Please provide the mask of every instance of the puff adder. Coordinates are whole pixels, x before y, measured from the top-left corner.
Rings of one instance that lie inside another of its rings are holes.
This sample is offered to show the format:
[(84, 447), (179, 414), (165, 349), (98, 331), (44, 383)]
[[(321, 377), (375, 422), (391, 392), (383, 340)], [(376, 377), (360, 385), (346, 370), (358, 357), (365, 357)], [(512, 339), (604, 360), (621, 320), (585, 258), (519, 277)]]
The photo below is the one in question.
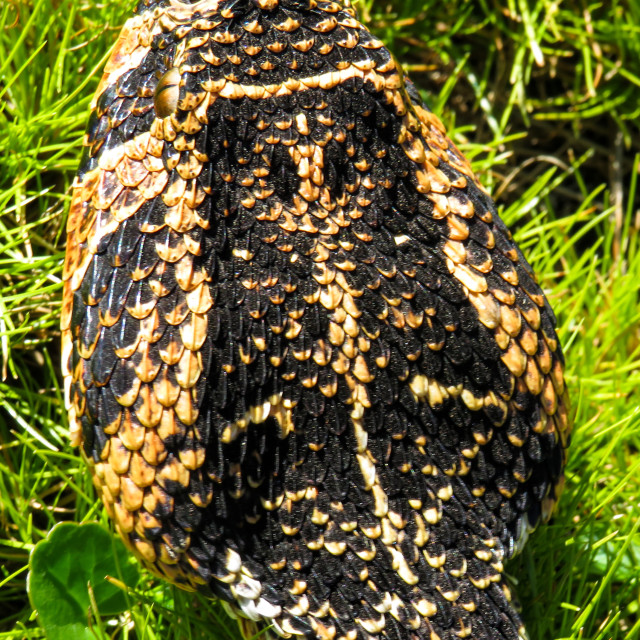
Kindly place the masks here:
[(227, 602), (233, 611), (286, 637), (331, 640), (512, 640), (525, 635), (502, 569), (538, 522), (548, 519), (559, 494), (569, 435), (562, 356), (551, 310), (528, 265), (469, 166), (384, 45), (361, 24), (350, 4), (318, 0), (142, 0), (122, 30), (95, 97), (69, 216), (63, 311), (63, 363), (73, 442), (82, 446), (104, 505), (128, 546), (148, 569), (185, 589), (201, 589)]

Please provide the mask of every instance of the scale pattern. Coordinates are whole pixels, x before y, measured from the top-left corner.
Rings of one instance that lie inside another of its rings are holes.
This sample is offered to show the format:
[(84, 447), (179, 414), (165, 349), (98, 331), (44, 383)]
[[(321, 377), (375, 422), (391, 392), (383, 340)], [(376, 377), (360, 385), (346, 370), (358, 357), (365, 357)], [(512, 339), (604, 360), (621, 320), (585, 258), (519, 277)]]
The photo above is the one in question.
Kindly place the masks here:
[(516, 552), (537, 522), (547, 520), (559, 494), (569, 435), (562, 357), (551, 311), (526, 262), (470, 168), (385, 47), (362, 26), (349, 4), (318, 0), (142, 0), (121, 33), (96, 95), (69, 217), (63, 312), (63, 363), (73, 442), (82, 445), (105, 507), (128, 546), (149, 569), (184, 588), (207, 590), (250, 619), (270, 623), (278, 634), (328, 640), (393, 640), (514, 639), (525, 635), (503, 574), (503, 562)]

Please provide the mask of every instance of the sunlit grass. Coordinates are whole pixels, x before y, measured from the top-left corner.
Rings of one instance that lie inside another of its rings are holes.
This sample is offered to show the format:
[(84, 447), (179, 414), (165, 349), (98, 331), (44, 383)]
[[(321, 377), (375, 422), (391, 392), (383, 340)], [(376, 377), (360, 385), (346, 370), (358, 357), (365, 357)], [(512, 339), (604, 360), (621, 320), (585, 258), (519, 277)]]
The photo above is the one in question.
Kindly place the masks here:
[[(640, 328), (640, 198), (637, 181), (640, 152), (640, 9), (635, 2), (592, 3), (550, 0), (408, 0), (396, 3), (368, 0), (358, 3), (362, 15), (402, 61), (494, 195), (556, 310), (567, 360), (567, 377), (576, 418), (565, 492), (554, 521), (536, 533), (519, 558), (509, 564), (532, 640), (634, 640), (640, 637)], [(108, 49), (133, 1), (14, 0), (0, 3), (0, 520), (0, 639), (44, 638), (25, 594), (26, 569), (30, 550), (59, 520), (106, 521), (82, 462), (68, 445), (59, 376), (58, 324), (64, 219), (90, 100)], [(219, 607), (147, 576), (131, 596), (132, 610), (117, 620), (105, 620), (95, 627), (98, 637), (166, 639), (235, 637), (235, 628)]]

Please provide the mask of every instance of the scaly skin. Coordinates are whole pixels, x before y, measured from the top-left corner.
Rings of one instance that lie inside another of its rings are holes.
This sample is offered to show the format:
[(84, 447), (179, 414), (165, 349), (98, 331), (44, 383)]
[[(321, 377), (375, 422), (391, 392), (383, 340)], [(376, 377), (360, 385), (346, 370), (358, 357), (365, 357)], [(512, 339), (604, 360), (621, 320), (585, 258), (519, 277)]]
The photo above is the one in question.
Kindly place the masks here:
[(569, 435), (562, 357), (552, 312), (529, 267), (470, 168), (384, 46), (362, 26), (349, 4), (304, 0), (202, 0), (196, 3), (143, 0), (123, 30), (97, 92), (69, 217), (62, 326), (69, 412), (74, 443), (81, 443), (107, 511), (128, 545), (147, 568), (184, 588), (208, 590), (254, 621), (272, 623), (279, 634), (325, 639), (453, 640), (459, 638), (512, 640), (525, 633), (503, 576), (503, 564), (523, 543), (529, 530), (548, 518), (559, 494)]

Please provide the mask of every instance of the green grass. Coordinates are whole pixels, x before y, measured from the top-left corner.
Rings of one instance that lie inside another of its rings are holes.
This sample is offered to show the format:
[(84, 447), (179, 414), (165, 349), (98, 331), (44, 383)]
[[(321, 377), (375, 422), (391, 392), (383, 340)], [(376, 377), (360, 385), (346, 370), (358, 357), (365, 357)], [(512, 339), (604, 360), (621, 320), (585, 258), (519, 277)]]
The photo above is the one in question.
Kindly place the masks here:
[[(565, 493), (553, 523), (537, 531), (521, 556), (507, 566), (517, 588), (532, 640), (636, 640), (640, 635), (640, 279), (640, 194), (637, 183), (640, 154), (640, 6), (634, 1), (550, 0), (406, 0), (396, 3), (366, 0), (358, 4), (363, 17), (403, 62), (497, 199), (504, 216), (535, 269), (558, 316), (575, 419)], [(58, 322), (64, 221), (89, 103), (107, 53), (132, 2), (120, 0), (4, 0), (0, 12), (0, 640), (45, 637), (27, 600), (25, 586), (29, 551), (57, 521), (106, 521), (81, 460), (68, 445), (59, 376)], [(97, 637), (160, 639), (233, 638), (237, 632), (219, 607), (146, 576), (130, 597), (131, 609), (118, 619), (95, 623)]]

